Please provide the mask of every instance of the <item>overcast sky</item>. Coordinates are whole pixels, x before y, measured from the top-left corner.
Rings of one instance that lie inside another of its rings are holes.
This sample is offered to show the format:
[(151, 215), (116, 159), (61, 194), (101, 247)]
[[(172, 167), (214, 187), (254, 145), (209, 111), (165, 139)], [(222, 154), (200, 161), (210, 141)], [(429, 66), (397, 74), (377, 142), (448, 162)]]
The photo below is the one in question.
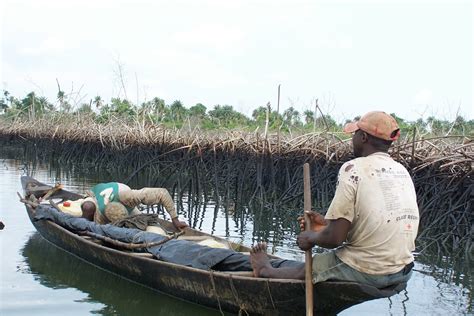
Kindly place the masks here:
[(111, 97), (124, 96), (117, 71), (122, 64), (127, 96), (133, 102), (142, 102), (157, 96), (169, 103), (179, 99), (187, 107), (201, 102), (210, 109), (217, 104), (228, 104), (248, 115), (257, 107), (270, 102), (276, 109), (278, 84), (281, 84), (281, 111), (292, 105), (301, 112), (314, 107), (313, 98), (318, 98), (322, 109), (340, 120), (353, 117), (375, 109), (392, 112), (411, 120), (432, 115), (440, 118), (453, 119), (457, 112), (469, 119), (474, 119), (473, 92), (473, 6), (471, 1), (190, 1), (42, 1), (38, 0), (20, 1), (0, 0), (1, 32), (0, 86), (20, 98), (32, 90), (55, 102), (57, 91), (56, 78), (67, 93), (73, 91), (75, 102), (87, 102), (98, 94), (108, 101)]

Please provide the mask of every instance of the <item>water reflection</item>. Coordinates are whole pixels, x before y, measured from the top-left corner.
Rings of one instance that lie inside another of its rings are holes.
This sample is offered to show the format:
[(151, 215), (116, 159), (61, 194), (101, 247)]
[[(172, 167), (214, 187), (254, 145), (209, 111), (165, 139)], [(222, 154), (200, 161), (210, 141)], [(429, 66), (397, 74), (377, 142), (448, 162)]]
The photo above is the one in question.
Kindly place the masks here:
[(451, 253), (445, 255), (439, 252), (437, 247), (427, 248), (423, 254), (416, 256), (416, 260), (423, 268), (417, 269), (419, 273), (428, 276), (433, 277), (444, 301), (449, 301), (454, 306), (458, 306), (459, 310), (464, 310), (468, 312), (473, 312), (474, 292), (473, 275), (474, 265), (472, 259), (472, 255), (462, 256), (456, 256)]
[(92, 313), (103, 315), (166, 315), (181, 316), (197, 314), (202, 315), (219, 315), (219, 312), (188, 303), (184, 304), (178, 300), (126, 280), (86, 263), (74, 256), (54, 246), (41, 237), (37, 232), (29, 238), (22, 250), (22, 254), (36, 280), (45, 286), (54, 289), (68, 288), (73, 287), (87, 294), (87, 298), (84, 301), (104, 304), (106, 306)]

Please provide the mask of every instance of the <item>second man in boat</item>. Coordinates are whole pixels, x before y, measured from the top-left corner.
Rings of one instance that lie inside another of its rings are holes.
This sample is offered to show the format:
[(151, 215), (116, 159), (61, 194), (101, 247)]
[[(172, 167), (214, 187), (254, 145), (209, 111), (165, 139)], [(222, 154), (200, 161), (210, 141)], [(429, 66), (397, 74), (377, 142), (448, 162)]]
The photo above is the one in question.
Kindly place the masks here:
[(83, 217), (101, 224), (105, 224), (123, 219), (129, 216), (142, 214), (137, 208), (140, 204), (151, 205), (162, 204), (170, 216), (173, 224), (177, 229), (182, 229), (188, 226), (186, 223), (179, 220), (173, 200), (167, 189), (163, 188), (144, 188), (137, 190), (132, 189), (124, 184), (115, 182), (97, 184), (96, 186), (92, 187), (89, 198), (85, 199), (81, 206)]

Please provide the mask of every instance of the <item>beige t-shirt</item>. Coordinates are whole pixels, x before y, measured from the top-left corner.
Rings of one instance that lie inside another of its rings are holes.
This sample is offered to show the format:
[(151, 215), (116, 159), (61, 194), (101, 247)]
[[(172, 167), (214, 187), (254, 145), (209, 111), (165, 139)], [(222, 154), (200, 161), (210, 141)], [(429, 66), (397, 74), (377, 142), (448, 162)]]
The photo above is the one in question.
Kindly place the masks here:
[(343, 164), (339, 172), (336, 192), (325, 218), (330, 219), (344, 218), (351, 222), (351, 227), (348, 233), (347, 240), (340, 248), (336, 249), (336, 255), (344, 262), (358, 271), (375, 275), (384, 275), (399, 272), (404, 266), (413, 261), (412, 252), (415, 248), (415, 239), (418, 231), (419, 215), (414, 184), (407, 170), (385, 153), (378, 152), (365, 157), (357, 158)]

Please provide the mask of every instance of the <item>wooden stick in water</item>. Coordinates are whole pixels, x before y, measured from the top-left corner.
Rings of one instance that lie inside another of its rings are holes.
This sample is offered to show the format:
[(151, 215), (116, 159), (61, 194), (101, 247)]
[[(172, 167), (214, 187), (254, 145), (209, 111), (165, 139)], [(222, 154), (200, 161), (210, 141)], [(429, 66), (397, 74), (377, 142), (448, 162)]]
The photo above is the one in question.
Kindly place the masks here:
[[(313, 294), (312, 271), (312, 253), (311, 249), (305, 252), (305, 277), (306, 299), (306, 316), (313, 316)], [(306, 211), (311, 211), (311, 194), (310, 175), (310, 171), (309, 164), (305, 163), (303, 166), (304, 190), (304, 206), (305, 230), (310, 230), (310, 224), (309, 217), (306, 213)]]

